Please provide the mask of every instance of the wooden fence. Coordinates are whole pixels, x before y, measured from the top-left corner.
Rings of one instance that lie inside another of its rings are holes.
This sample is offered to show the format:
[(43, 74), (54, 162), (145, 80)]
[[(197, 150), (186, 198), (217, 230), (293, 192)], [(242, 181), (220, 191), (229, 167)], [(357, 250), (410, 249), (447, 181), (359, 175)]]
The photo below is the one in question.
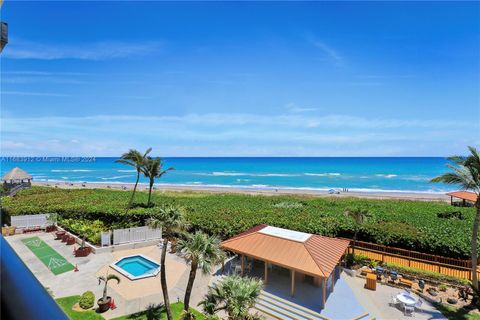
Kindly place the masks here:
[[(467, 279), (471, 280), (471, 260), (463, 260), (447, 257), (429, 254), (392, 247), (367, 242), (357, 241), (355, 243), (355, 255), (362, 255), (375, 260), (423, 270), (427, 271), (436, 272), (444, 275)], [(352, 253), (352, 247), (348, 247), (348, 253)], [(478, 270), (477, 274), (480, 278), (480, 273)], [(352, 240), (350, 244), (354, 244)]]

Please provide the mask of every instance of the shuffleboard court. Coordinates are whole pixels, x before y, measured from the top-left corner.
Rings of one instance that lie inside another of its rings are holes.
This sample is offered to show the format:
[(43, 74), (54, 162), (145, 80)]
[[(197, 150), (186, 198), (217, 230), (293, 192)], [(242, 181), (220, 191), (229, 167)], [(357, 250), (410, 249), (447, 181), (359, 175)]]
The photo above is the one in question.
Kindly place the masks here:
[(42, 240), (38, 237), (32, 237), (21, 240), (37, 257), (53, 274), (57, 275), (74, 269), (74, 266), (70, 263), (63, 257), (57, 252)]

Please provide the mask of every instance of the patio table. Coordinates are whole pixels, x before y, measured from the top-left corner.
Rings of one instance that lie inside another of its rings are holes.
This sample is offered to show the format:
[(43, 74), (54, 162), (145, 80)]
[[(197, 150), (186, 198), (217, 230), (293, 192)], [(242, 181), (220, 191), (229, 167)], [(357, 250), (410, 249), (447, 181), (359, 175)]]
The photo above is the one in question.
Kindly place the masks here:
[(397, 299), (404, 304), (408, 306), (413, 306), (417, 303), (417, 299), (405, 293), (401, 293), (397, 295)]

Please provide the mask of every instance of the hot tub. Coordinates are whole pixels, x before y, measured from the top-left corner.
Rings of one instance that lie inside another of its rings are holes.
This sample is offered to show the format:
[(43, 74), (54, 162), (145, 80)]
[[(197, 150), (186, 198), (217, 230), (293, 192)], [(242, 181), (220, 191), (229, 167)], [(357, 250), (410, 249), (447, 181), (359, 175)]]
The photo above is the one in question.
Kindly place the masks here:
[(125, 256), (110, 265), (112, 268), (125, 276), (131, 280), (136, 280), (151, 277), (155, 277), (159, 273), (160, 269), (160, 265), (153, 260), (141, 254), (136, 254), (138, 255)]

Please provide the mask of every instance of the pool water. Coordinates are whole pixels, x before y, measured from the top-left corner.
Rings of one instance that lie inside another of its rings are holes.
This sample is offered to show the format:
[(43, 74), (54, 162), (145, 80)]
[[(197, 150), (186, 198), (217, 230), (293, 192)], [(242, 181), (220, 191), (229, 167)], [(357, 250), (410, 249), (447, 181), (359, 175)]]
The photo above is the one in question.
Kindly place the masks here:
[(158, 273), (160, 269), (160, 265), (147, 257), (140, 255), (136, 255), (132, 256), (124, 257), (110, 266), (129, 278), (134, 280), (147, 277), (154, 276)]

